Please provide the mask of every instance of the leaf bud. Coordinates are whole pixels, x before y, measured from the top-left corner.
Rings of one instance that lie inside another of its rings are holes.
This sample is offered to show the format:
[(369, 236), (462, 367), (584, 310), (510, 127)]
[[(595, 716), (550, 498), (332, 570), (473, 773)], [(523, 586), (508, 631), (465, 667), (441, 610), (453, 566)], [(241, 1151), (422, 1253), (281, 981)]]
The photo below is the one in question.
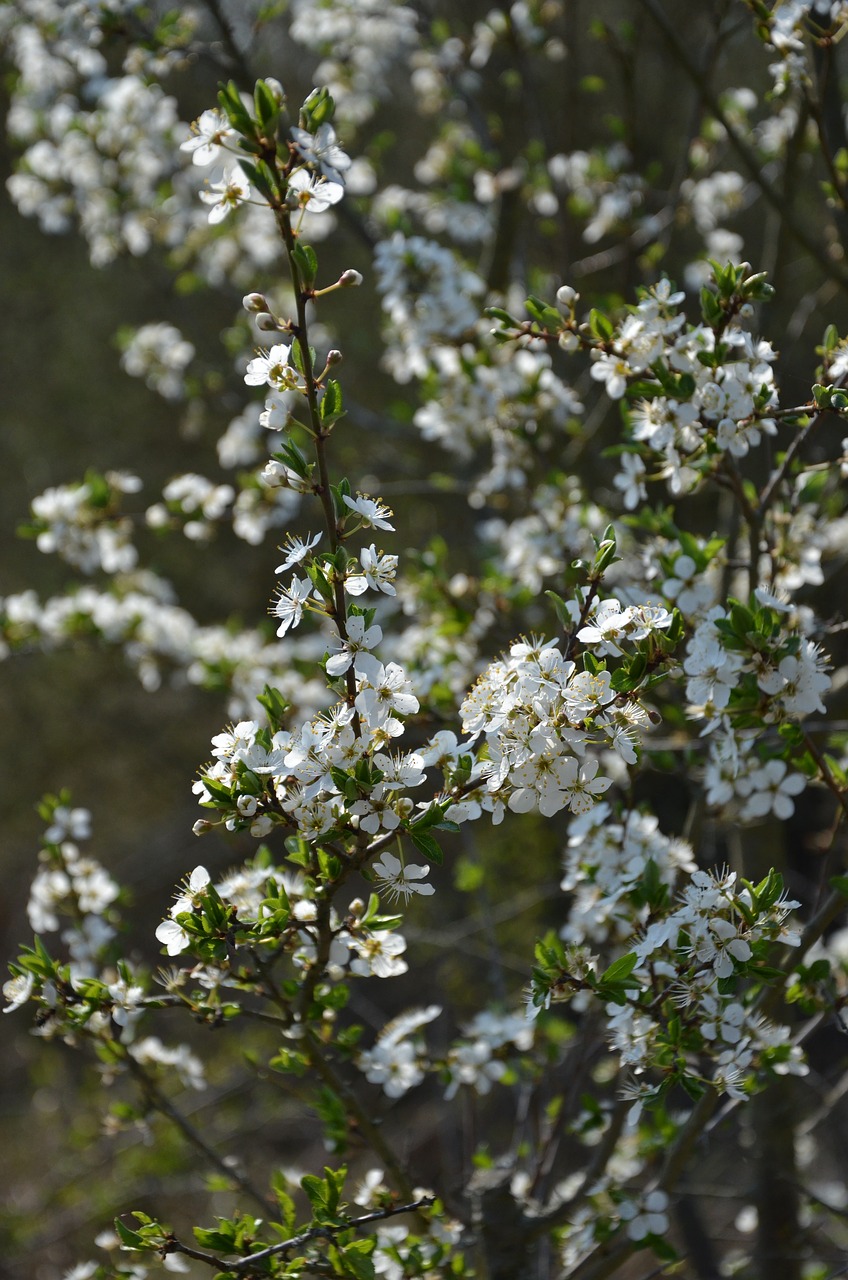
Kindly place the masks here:
[(363, 278), (362, 274), (354, 269), (347, 269), (342, 274), (339, 279), (338, 283), (340, 287), (357, 287), (362, 284)]
[(279, 107), (284, 107), (286, 100), (285, 90), (278, 79), (271, 77), (266, 77), (264, 82), (270, 92), (276, 101)]

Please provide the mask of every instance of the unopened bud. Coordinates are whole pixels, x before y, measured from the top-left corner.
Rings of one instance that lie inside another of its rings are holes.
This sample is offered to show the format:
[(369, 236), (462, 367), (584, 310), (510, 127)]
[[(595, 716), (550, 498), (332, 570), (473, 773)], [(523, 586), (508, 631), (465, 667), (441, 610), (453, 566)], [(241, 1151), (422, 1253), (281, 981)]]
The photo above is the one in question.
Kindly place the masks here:
[(571, 309), (580, 296), (576, 290), (570, 285), (563, 285), (557, 291), (556, 298), (559, 305), (566, 309)]
[(265, 78), (265, 84), (279, 106), (284, 106), (286, 99), (285, 92), (282, 85), (278, 79), (269, 77)]
[(363, 278), (362, 274), (354, 269), (347, 269), (342, 274), (339, 279), (338, 283), (340, 287), (357, 287), (362, 284)]
[(198, 836), (204, 835), (213, 829), (214, 824), (204, 819), (198, 819), (194, 824), (192, 828), (193, 833)]
[(357, 917), (362, 915), (365, 909), (365, 902), (360, 898), (356, 898), (351, 901), (348, 910), (350, 915)]
[(569, 353), (575, 351), (579, 345), (579, 341), (577, 335), (569, 330), (563, 330), (559, 335), (558, 340), (558, 344), (561, 349)]
[(328, 367), (334, 366), (342, 362), (343, 356), (340, 350), (336, 349), (332, 349), (328, 352), (326, 362)]
[(255, 313), (266, 312), (270, 310), (269, 305), (265, 297), (261, 293), (253, 292), (243, 296), (242, 303), (244, 309), (250, 313)]
[(278, 332), (281, 326), (273, 315), (264, 312), (258, 315), (256, 323), (258, 330), (265, 332)]

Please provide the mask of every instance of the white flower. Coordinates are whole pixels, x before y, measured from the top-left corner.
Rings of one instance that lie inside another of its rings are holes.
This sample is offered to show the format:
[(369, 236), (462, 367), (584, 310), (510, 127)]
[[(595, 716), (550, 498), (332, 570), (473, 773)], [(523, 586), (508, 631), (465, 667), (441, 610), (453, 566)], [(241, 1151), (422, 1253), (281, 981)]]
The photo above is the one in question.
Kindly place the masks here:
[(420, 883), (429, 873), (429, 867), (403, 863), (396, 856), (389, 852), (384, 852), (379, 860), (372, 865), (372, 870), (375, 874), (379, 888), (385, 892), (392, 902), (402, 898), (406, 901), (414, 894), (428, 896), (436, 892), (433, 885)]
[(244, 379), (246, 384), (252, 386), (268, 385), (273, 388), (285, 388), (290, 381), (293, 371), (289, 365), (290, 345), (276, 344), (268, 352), (260, 354), (248, 363)]
[(311, 549), (316, 546), (322, 536), (320, 532), (311, 538), (307, 534), (307, 539), (303, 540), (290, 534), (287, 535), (286, 545), (278, 549), (286, 552), (286, 559), (275, 569), (275, 573), (281, 573), (286, 571), (303, 560)]
[(191, 153), (193, 165), (204, 166), (213, 162), (218, 156), (227, 139), (235, 135), (224, 114), (216, 109), (208, 109), (203, 112), (199, 118), (192, 126), (192, 136), (184, 141), (180, 146), (181, 150)]
[(800, 773), (787, 774), (787, 763), (778, 759), (771, 759), (761, 768), (753, 771), (744, 779), (740, 779), (737, 789), (741, 794), (750, 793), (741, 815), (744, 819), (763, 817), (771, 813), (784, 821), (794, 813), (793, 797), (801, 793), (807, 785), (807, 779)]
[(643, 1240), (648, 1235), (663, 1235), (669, 1230), (669, 1220), (666, 1212), (669, 1202), (668, 1194), (658, 1189), (647, 1193), (641, 1205), (628, 1200), (622, 1204), (619, 1211), (622, 1219), (628, 1223), (626, 1235), (635, 1242)]
[(346, 622), (347, 637), (343, 640), (337, 636), (331, 642), (336, 652), (329, 657), (326, 664), (326, 672), (333, 677), (343, 674), (349, 669), (357, 653), (370, 650), (382, 640), (382, 629), (376, 624), (366, 628), (364, 617), (351, 615)]
[(736, 926), (722, 917), (716, 917), (709, 921), (706, 934), (699, 938), (693, 948), (695, 956), (699, 962), (712, 964), (716, 977), (720, 979), (730, 977), (734, 971), (734, 961), (745, 963), (753, 954), (749, 942), (739, 937)]
[(296, 627), (301, 620), (304, 606), (313, 590), (310, 578), (299, 579), (295, 577), (288, 588), (281, 588), (279, 596), (274, 605), (272, 613), (281, 620), (280, 625), (277, 630), (277, 636), (283, 636), (290, 627)]
[(163, 921), (156, 929), (155, 936), (167, 949), (167, 953), (171, 956), (178, 955), (190, 945), (190, 938), (187, 932), (177, 923), (176, 918), (179, 914), (190, 911), (201, 902), (204, 891), (210, 882), (210, 875), (204, 866), (198, 866), (192, 871), (184, 890), (177, 897), (170, 911), (170, 919)]
[(297, 169), (291, 175), (288, 182), (288, 190), (290, 202), (312, 214), (319, 214), (340, 201), (344, 194), (344, 187), (338, 182), (329, 181), (324, 178), (311, 174), (306, 169)]
[(381, 726), (394, 714), (406, 715), (418, 711), (419, 701), (411, 692), (411, 685), (402, 667), (392, 662), (385, 666), (369, 653), (360, 653), (356, 659), (355, 668), (359, 692), (355, 700), (356, 709), (367, 724), (373, 727)]
[(315, 164), (328, 179), (335, 183), (343, 183), (342, 175), (351, 165), (351, 159), (338, 144), (335, 131), (331, 124), (324, 123), (319, 126), (314, 135), (298, 127), (292, 127), (291, 133), (298, 150), (305, 160)]
[(398, 562), (398, 556), (378, 553), (374, 544), (361, 550), (359, 557), (362, 573), (350, 575), (345, 581), (345, 588), (350, 595), (359, 596), (369, 587), (391, 596), (397, 594), (393, 584)]
[(407, 971), (408, 965), (400, 957), (406, 949), (406, 942), (403, 936), (386, 931), (361, 936), (352, 935), (350, 945), (358, 954), (351, 964), (351, 972), (360, 976), (374, 976), (385, 978), (401, 975)]
[(646, 471), (643, 461), (637, 454), (629, 453), (623, 453), (620, 459), (621, 471), (613, 479), (613, 485), (622, 492), (624, 505), (627, 510), (632, 510), (642, 501), (647, 501), (647, 491), (642, 481)]
[(604, 382), (607, 395), (614, 400), (621, 399), (625, 394), (627, 383), (627, 378), (633, 371), (627, 361), (619, 355), (596, 352), (592, 352), (593, 363), (590, 369), (590, 376), (597, 381)]
[(360, 517), (363, 525), (390, 531), (394, 531), (394, 526), (390, 524), (386, 518), (394, 514), (391, 510), (378, 501), (361, 494), (355, 499), (346, 494), (343, 496), (345, 504)]
[(200, 1090), (206, 1087), (204, 1068), (200, 1060), (184, 1044), (171, 1049), (166, 1047), (158, 1037), (150, 1036), (130, 1046), (128, 1052), (138, 1062), (143, 1065), (160, 1065), (173, 1067), (184, 1085)]
[(19, 1008), (28, 1001), (34, 988), (34, 977), (32, 973), (27, 972), (16, 975), (4, 984), (2, 990), (3, 997), (9, 1002), (3, 1009), (2, 1013), (9, 1013)]
[(249, 199), (251, 193), (250, 186), (241, 168), (234, 164), (225, 174), (221, 182), (211, 183), (208, 191), (204, 190), (199, 193), (202, 201), (211, 206), (208, 217), (209, 223), (215, 225), (221, 222), (234, 209)]

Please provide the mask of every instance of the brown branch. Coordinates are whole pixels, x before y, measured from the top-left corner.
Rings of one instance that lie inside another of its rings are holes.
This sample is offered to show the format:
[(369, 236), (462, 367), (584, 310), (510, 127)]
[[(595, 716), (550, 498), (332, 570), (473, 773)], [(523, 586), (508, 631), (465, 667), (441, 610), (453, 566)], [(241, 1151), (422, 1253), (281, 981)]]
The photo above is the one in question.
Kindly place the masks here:
[(125, 1060), (127, 1067), (138, 1082), (146, 1099), (152, 1108), (171, 1121), (180, 1131), (191, 1146), (198, 1152), (229, 1181), (234, 1182), (259, 1207), (264, 1217), (268, 1213), (269, 1201), (246, 1175), (235, 1168), (210, 1145), (201, 1134), (161, 1091), (141, 1064), (128, 1053)]

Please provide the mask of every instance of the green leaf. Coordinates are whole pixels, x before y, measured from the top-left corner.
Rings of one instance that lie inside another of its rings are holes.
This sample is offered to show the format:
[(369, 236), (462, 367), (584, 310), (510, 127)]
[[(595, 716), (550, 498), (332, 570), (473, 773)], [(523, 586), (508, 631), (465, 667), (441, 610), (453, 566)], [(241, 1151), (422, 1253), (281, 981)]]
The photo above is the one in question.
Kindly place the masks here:
[(234, 1248), (234, 1233), (226, 1233), (214, 1228), (208, 1229), (193, 1227), (193, 1234), (196, 1241), (201, 1247), (221, 1252), (232, 1252)]
[(409, 833), (412, 840), (417, 849), (430, 861), (438, 865), (442, 865), (444, 860), (443, 853), (437, 841), (426, 832), (418, 831), (414, 828), (410, 828)]
[(340, 1252), (339, 1259), (345, 1272), (359, 1280), (374, 1280), (376, 1273), (371, 1257), (376, 1246), (376, 1240), (372, 1238), (356, 1240), (344, 1247)]
[(320, 406), (320, 415), (323, 423), (330, 424), (336, 421), (343, 414), (341, 389), (338, 382), (334, 380), (329, 380), (326, 385)]
[(227, 117), (231, 125), (238, 133), (250, 138), (255, 137), (255, 124), (242, 102), (238, 87), (232, 79), (225, 85), (219, 85), (218, 101), (222, 110)]
[(572, 620), (568, 610), (567, 602), (555, 592), (551, 590), (546, 590), (544, 594), (551, 602), (553, 606), (558, 620), (565, 630), (572, 625)]
[(563, 322), (561, 314), (553, 307), (537, 297), (532, 295), (526, 299), (525, 305), (527, 310), (533, 318), (542, 328), (556, 332), (562, 328)]
[(328, 1187), (324, 1180), (314, 1175), (306, 1175), (301, 1179), (300, 1186), (307, 1196), (313, 1209), (316, 1214), (320, 1212), (326, 1213), (328, 1209)]
[(123, 1246), (132, 1249), (149, 1249), (153, 1246), (142, 1235), (126, 1226), (120, 1218), (115, 1218), (114, 1223), (116, 1232)]
[(638, 963), (637, 953), (629, 953), (612, 963), (602, 975), (598, 981), (600, 985), (619, 982), (626, 978), (628, 978)]
[(292, 257), (297, 267), (302, 286), (307, 289), (313, 288), (318, 268), (318, 259), (314, 250), (311, 246), (298, 242), (292, 251)]
[(594, 334), (601, 339), (608, 342), (613, 337), (614, 331), (614, 327), (611, 321), (601, 312), (596, 309), (591, 309), (589, 319), (589, 326)]

